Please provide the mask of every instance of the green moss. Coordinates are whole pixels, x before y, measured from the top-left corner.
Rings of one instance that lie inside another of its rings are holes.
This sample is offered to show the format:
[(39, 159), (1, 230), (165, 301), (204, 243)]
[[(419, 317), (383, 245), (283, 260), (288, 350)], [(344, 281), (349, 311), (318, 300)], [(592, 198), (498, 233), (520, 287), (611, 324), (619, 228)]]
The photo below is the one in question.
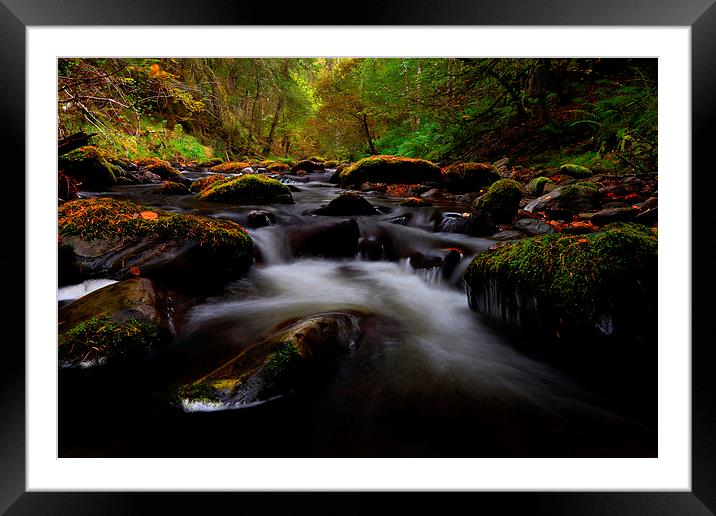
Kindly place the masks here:
[(264, 365), (265, 370), (271, 379), (285, 378), (300, 362), (302, 358), (300, 351), (294, 342), (289, 340), (278, 347), (267, 355)]
[(546, 184), (550, 183), (555, 184), (552, 180), (546, 177), (541, 176), (534, 179), (529, 182), (526, 187), (527, 192), (534, 195), (541, 196), (544, 192), (544, 188)]
[(509, 179), (501, 179), (492, 184), (486, 193), (475, 201), (472, 211), (484, 211), (489, 213), (494, 223), (507, 223), (511, 221), (517, 211), (522, 194), (522, 188), (519, 182)]
[(169, 162), (156, 158), (142, 158), (136, 161), (137, 166), (141, 169), (159, 176), (163, 179), (175, 182), (180, 182), (185, 181), (183, 177)]
[(217, 174), (211, 175), (193, 181), (190, 187), (191, 192), (197, 193), (203, 190), (209, 186), (216, 183), (221, 182), (225, 182), (230, 180), (233, 178)]
[(249, 252), (253, 245), (245, 230), (239, 225), (229, 221), (185, 214), (177, 214), (153, 209), (130, 202), (109, 198), (75, 200), (65, 203), (58, 207), (58, 228), (60, 236), (78, 236), (87, 240), (123, 237), (137, 238), (155, 236), (171, 238), (191, 239), (212, 247), (228, 245), (242, 248)]
[(198, 198), (211, 201), (223, 201), (243, 203), (277, 202), (293, 202), (290, 189), (279, 181), (260, 175), (251, 174), (239, 177), (226, 182), (216, 182), (210, 185), (198, 194)]
[(451, 165), (442, 170), (444, 176), (446, 188), (452, 192), (459, 192), (478, 191), (500, 179), (500, 176), (495, 168), (489, 163), (475, 163), (471, 162)]
[(233, 396), (241, 384), (241, 381), (237, 379), (219, 379), (217, 380), (203, 380), (190, 384), (182, 386), (177, 390), (177, 395), (180, 399), (184, 399), (192, 402), (219, 403), (225, 402)]
[(560, 172), (571, 176), (577, 178), (584, 178), (589, 177), (593, 174), (589, 168), (580, 165), (572, 164), (565, 164), (560, 167)]
[(154, 193), (164, 195), (187, 195), (191, 193), (189, 189), (184, 184), (168, 181), (164, 181), (161, 185), (154, 190)]
[(339, 164), (339, 162), (335, 160), (328, 160), (324, 162), (325, 169), (326, 168), (332, 168), (330, 169), (336, 168)]
[(438, 166), (426, 160), (385, 155), (377, 155), (362, 159), (342, 170), (339, 177), (344, 186), (353, 185), (359, 185), (365, 182), (372, 182), (412, 184), (427, 182), (442, 183), (443, 179), (442, 172)]
[(650, 273), (655, 274), (657, 261), (657, 239), (650, 229), (638, 224), (619, 224), (607, 225), (603, 231), (586, 235), (572, 236), (557, 234), (523, 239), (482, 253), (475, 258), (466, 271), (463, 277), (466, 282), (477, 289), (484, 278), (497, 278), (508, 284), (522, 287), (539, 298), (549, 300), (562, 315), (569, 317), (583, 318), (592, 308), (596, 300), (608, 297), (621, 289), (625, 279), (636, 279)]
[(74, 178), (80, 181), (80, 189), (93, 190), (107, 187), (115, 184), (117, 176), (123, 175), (123, 171), (111, 162), (111, 158), (107, 153), (92, 146), (85, 146), (74, 150), (58, 158), (58, 167), (66, 175)]
[(599, 187), (593, 183), (583, 182), (573, 184), (560, 187), (560, 205), (569, 208), (573, 207), (575, 203), (586, 196), (594, 197), (598, 191)]
[(319, 156), (311, 156), (307, 158), (308, 161), (312, 161), (318, 163), (324, 163), (326, 162), (326, 158)]
[(209, 170), (213, 172), (228, 173), (237, 173), (248, 167), (251, 167), (251, 163), (247, 162), (238, 162), (230, 161), (210, 168)]
[(63, 362), (92, 362), (136, 350), (150, 347), (159, 343), (160, 337), (158, 327), (154, 322), (131, 319), (121, 322), (116, 321), (105, 315), (94, 316), (79, 323), (59, 336), (59, 359)]

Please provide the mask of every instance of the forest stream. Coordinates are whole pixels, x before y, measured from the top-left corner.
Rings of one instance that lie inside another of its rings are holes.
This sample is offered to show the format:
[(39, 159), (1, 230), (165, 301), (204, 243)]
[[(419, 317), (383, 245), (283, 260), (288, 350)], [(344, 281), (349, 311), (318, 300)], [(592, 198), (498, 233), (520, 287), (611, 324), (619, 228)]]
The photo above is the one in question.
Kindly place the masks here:
[[(311, 214), (346, 190), (328, 182), (335, 170), (327, 169), (300, 176), (281, 174), (280, 181), (291, 186), (294, 204), (240, 205), (200, 200), (194, 195), (157, 195), (155, 185), (114, 186), (103, 191), (79, 192), (84, 197), (114, 197), (165, 211), (231, 220), (246, 227), (254, 246), (255, 264), (247, 271), (198, 296), (185, 296), (178, 305), (176, 334), (171, 345), (154, 350), (129, 372), (122, 368), (61, 368), (59, 383), (59, 456), (254, 457), (314, 457), (325, 456), (390, 457), (563, 457), (656, 456), (655, 411), (579, 377), (574, 372), (525, 348), (523, 337), (490, 321), (470, 308), (461, 276), (472, 259), (499, 240), (443, 231), (463, 210), (449, 199), (426, 207), (402, 207), (400, 198), (373, 190), (362, 194), (378, 211), (375, 215), (331, 216)], [(176, 402), (177, 388), (203, 377), (287, 323), (334, 312), (361, 319), (348, 336), (347, 351), (326, 374), (316, 375), (300, 388), (255, 402), (225, 404)], [(326, 230), (334, 225), (355, 231), (353, 220), (359, 233), (357, 252), (351, 257), (316, 251), (316, 247), (343, 245)], [(81, 296), (115, 282), (108, 278), (95, 278), (59, 288), (59, 307)], [(211, 174), (205, 170), (179, 170), (185, 178), (193, 181)]]

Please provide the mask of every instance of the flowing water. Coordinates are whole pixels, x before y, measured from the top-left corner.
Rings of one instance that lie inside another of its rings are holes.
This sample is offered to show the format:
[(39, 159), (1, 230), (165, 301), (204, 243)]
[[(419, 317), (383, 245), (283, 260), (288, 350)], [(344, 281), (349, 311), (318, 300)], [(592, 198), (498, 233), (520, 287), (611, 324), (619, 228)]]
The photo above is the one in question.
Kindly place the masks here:
[[(297, 251), (303, 237), (334, 218), (306, 215), (338, 195), (341, 190), (324, 182), (330, 172), (292, 179), (302, 191), (294, 192), (295, 205), (237, 207), (198, 202), (191, 196), (163, 197), (151, 194), (151, 186), (115, 188), (110, 194), (181, 212), (193, 210), (245, 224), (249, 210), (270, 210), (276, 223), (250, 231), (260, 259), (247, 276), (228, 283), (222, 292), (193, 304), (186, 314), (176, 343), (151, 357), (129, 379), (122, 374), (97, 371), (67, 372), (61, 380), (60, 413), (60, 455), (204, 456), (654, 456), (657, 438), (654, 429), (619, 415), (563, 373), (516, 350), (513, 339), (470, 310), (459, 276), (472, 257), (493, 244), (491, 240), (438, 232), (444, 215), (461, 207), (403, 208), (381, 193), (366, 196), (384, 215), (357, 218), (362, 240), (379, 242), (381, 255), (368, 260), (364, 254), (334, 259), (306, 256)], [(359, 338), (333, 375), (304, 391), (266, 403), (237, 410), (187, 413), (169, 403), (177, 386), (205, 375), (287, 321), (331, 310), (358, 312), (364, 316)], [(450, 249), (459, 249), (461, 260), (450, 271), (430, 264), (429, 257), (444, 257)]]

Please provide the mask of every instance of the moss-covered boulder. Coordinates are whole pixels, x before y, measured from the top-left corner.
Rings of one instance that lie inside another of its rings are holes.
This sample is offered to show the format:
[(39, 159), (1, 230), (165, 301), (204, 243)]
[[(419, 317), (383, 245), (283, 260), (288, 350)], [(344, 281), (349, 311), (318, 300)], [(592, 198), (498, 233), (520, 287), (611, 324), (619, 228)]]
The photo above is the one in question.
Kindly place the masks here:
[(492, 165), (487, 163), (475, 163), (471, 162), (451, 165), (442, 170), (444, 177), (445, 185), (448, 191), (455, 193), (475, 192), (490, 185), (501, 178), (496, 168)]
[(256, 204), (273, 203), (294, 204), (290, 189), (280, 181), (259, 175), (249, 174), (224, 182), (216, 182), (201, 191), (197, 197), (203, 200), (244, 204)]
[(61, 367), (88, 367), (106, 364), (117, 359), (140, 356), (155, 347), (169, 341), (175, 333), (175, 324), (172, 317), (175, 307), (175, 295), (144, 278), (135, 278), (103, 287), (64, 306), (58, 312), (58, 356)]
[(272, 160), (265, 160), (257, 163), (257, 168), (264, 168), (269, 172), (276, 173), (287, 172), (292, 168), (286, 163), (280, 162)]
[(593, 183), (587, 182), (580, 182), (561, 186), (528, 203), (524, 209), (529, 212), (544, 212), (548, 214), (554, 214), (560, 217), (564, 214), (571, 214), (590, 211), (598, 205), (599, 199), (599, 191), (598, 186)]
[(398, 184), (435, 183), (442, 184), (443, 180), (442, 172), (438, 166), (426, 160), (385, 155), (377, 155), (362, 159), (351, 165), (341, 170), (339, 177), (342, 186), (358, 186), (365, 182), (372, 182)]
[(657, 277), (657, 237), (650, 229), (638, 224), (613, 224), (596, 233), (574, 236), (559, 234), (528, 238), (493, 248), (480, 254), (473, 260), (463, 276), (467, 286), (470, 306), (487, 317), (527, 333), (533, 332), (551, 338), (582, 337), (586, 339), (592, 336), (634, 338), (646, 341), (654, 337), (656, 329)]
[(220, 182), (226, 182), (232, 179), (230, 176), (226, 176), (219, 174), (214, 174), (208, 176), (197, 179), (192, 182), (190, 186), (190, 191), (194, 193), (200, 192), (211, 185), (217, 184)]
[(315, 210), (311, 213), (318, 215), (335, 216), (341, 216), (376, 215), (380, 212), (362, 196), (354, 192), (345, 192), (332, 200), (324, 207)]
[(350, 350), (358, 337), (360, 320), (357, 315), (337, 312), (314, 315), (300, 320), (275, 335), (246, 349), (230, 362), (196, 382), (180, 387), (176, 393), (184, 410), (211, 410), (240, 407), (266, 401), (289, 393), (323, 378), (332, 371), (338, 358)]
[(588, 168), (580, 165), (572, 164), (564, 164), (559, 168), (560, 173), (564, 175), (568, 175), (574, 178), (578, 178), (578, 179), (591, 177), (594, 173)]
[(543, 195), (545, 188), (546, 184), (554, 184), (554, 181), (547, 177), (540, 176), (531, 180), (526, 186), (525, 189), (528, 194), (533, 195), (539, 196)]
[(147, 172), (159, 176), (161, 179), (178, 183), (187, 184), (191, 182), (180, 173), (167, 161), (151, 157), (153, 158), (143, 158), (136, 161), (139, 173)]
[(84, 146), (58, 157), (58, 169), (67, 176), (76, 180), (80, 190), (97, 191), (115, 185), (118, 178), (124, 174), (123, 170), (114, 164), (107, 153), (92, 146)]
[(220, 173), (238, 173), (245, 169), (251, 167), (251, 163), (242, 161), (239, 162), (235, 161), (230, 161), (211, 167), (209, 170), (213, 172)]
[(253, 245), (249, 236), (241, 226), (230, 221), (193, 215), (172, 213), (112, 198), (79, 199), (64, 203), (58, 209), (59, 246), (64, 250), (61, 254), (60, 273), (76, 279), (107, 278), (120, 280), (137, 276), (160, 279), (162, 283), (177, 287), (196, 286), (237, 276), (246, 270), (253, 260)]
[(522, 186), (516, 181), (509, 179), (501, 179), (492, 184), (486, 193), (477, 199), (473, 205), (473, 211), (485, 212), (489, 213), (493, 222), (497, 224), (511, 222), (517, 212), (522, 194)]
[(164, 181), (161, 185), (154, 190), (154, 193), (162, 195), (188, 195), (192, 193), (189, 188), (183, 184), (170, 181)]

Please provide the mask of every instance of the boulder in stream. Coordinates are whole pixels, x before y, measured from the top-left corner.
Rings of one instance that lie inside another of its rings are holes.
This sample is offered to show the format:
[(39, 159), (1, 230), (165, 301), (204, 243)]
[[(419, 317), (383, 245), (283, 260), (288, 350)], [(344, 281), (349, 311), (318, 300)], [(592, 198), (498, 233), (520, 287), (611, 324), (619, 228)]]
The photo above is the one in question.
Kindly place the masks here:
[(344, 192), (329, 202), (327, 206), (315, 210), (311, 213), (318, 215), (333, 216), (348, 216), (371, 215), (376, 215), (380, 213), (375, 207), (362, 196), (354, 192)]
[(103, 190), (117, 183), (117, 179), (124, 175), (124, 171), (113, 163), (109, 155), (93, 146), (84, 146), (58, 157), (58, 168), (67, 176), (77, 181), (80, 190)]
[(657, 237), (651, 229), (639, 224), (618, 223), (607, 226), (601, 231), (584, 235), (554, 234), (523, 239), (515, 242), (499, 244), (477, 256), (471, 263), (463, 277), (467, 286), (470, 306), (487, 317), (521, 332), (559, 339), (569, 335), (581, 338), (596, 337), (634, 339), (648, 342), (656, 333), (657, 271)]
[(167, 343), (175, 333), (174, 315), (176, 296), (148, 279), (134, 278), (103, 287), (64, 306), (59, 310), (58, 323), (58, 358), (61, 366), (86, 368), (105, 364), (118, 360), (142, 355), (157, 346)]
[(290, 189), (280, 181), (259, 175), (249, 174), (224, 182), (214, 182), (202, 190), (197, 197), (204, 200), (222, 202), (229, 202), (243, 204), (256, 204), (271, 203), (294, 204)]
[(501, 179), (492, 184), (486, 193), (477, 199), (473, 205), (473, 211), (478, 212), (485, 212), (490, 214), (493, 224), (510, 223), (517, 212), (522, 194), (522, 186), (517, 181), (510, 179)]
[(428, 161), (419, 159), (385, 155), (377, 155), (362, 159), (341, 170), (339, 178), (342, 186), (358, 186), (365, 182), (400, 184), (435, 183), (442, 184), (443, 180), (442, 172), (438, 166)]
[(163, 283), (177, 287), (193, 285), (197, 286), (243, 273), (252, 262), (253, 246), (251, 239), (241, 226), (230, 221), (187, 214), (171, 213), (111, 198), (77, 200), (63, 203), (58, 209), (59, 249), (59, 283), (63, 285), (82, 279), (105, 278), (120, 280), (137, 276), (160, 279)]
[(178, 399), (185, 410), (212, 410), (224, 408), (236, 408), (265, 401), (288, 394), (295, 389), (311, 384), (324, 377), (334, 369), (337, 359), (351, 349), (358, 337), (360, 319), (358, 315), (340, 312), (332, 312), (305, 317), (270, 337), (246, 349), (228, 363), (198, 381), (180, 387), (177, 392)]

